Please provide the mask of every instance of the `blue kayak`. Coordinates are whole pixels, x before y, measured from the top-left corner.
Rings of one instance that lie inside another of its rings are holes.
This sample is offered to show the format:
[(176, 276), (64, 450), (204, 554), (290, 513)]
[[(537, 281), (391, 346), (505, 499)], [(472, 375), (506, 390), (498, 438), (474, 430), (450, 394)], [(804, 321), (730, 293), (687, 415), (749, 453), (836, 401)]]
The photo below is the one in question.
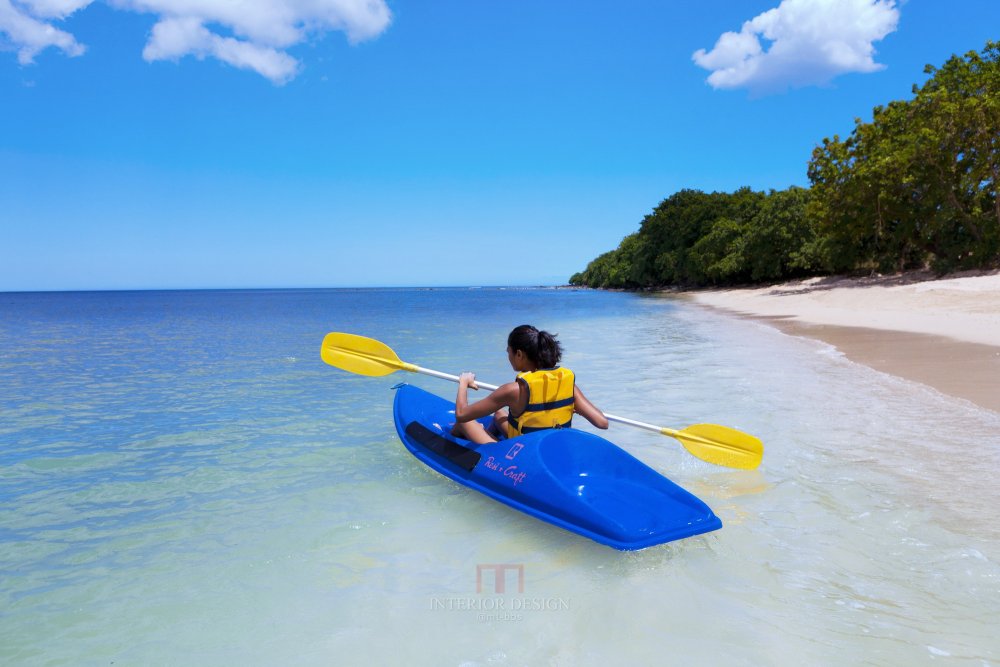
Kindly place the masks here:
[(414, 456), (437, 472), (527, 514), (616, 549), (636, 550), (719, 529), (723, 523), (704, 502), (612, 443), (593, 434), (571, 428), (545, 430), (481, 446), (449, 434), (454, 422), (454, 403), (411, 385), (398, 385), (394, 403), (394, 420), (400, 439)]

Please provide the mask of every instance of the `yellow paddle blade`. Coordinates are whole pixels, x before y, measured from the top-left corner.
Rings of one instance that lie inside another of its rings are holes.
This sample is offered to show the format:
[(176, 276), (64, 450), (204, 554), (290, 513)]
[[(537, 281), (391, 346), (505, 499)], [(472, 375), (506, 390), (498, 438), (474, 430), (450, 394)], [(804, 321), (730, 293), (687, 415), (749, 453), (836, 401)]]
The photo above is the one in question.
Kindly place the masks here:
[(354, 373), (367, 376), (376, 377), (388, 375), (398, 370), (413, 370), (413, 365), (400, 360), (394, 351), (382, 342), (362, 336), (344, 333), (330, 332), (324, 338), (321, 349), (321, 356), (324, 362), (332, 366)]
[(679, 431), (667, 428), (662, 429), (663, 434), (676, 438), (693, 455), (713, 464), (742, 469), (754, 469), (760, 465), (763, 454), (763, 445), (760, 439), (746, 433), (724, 426), (712, 424), (696, 424)]

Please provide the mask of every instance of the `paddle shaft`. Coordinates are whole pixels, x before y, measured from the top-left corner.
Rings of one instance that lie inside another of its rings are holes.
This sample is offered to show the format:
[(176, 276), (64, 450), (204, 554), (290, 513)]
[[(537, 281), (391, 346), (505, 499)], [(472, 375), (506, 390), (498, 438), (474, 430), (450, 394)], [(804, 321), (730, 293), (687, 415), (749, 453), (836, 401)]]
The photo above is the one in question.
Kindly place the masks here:
[[(609, 414), (603, 413), (607, 420), (640, 428), (657, 433), (669, 435), (673, 435), (673, 429), (665, 429), (655, 425)], [(424, 368), (411, 364), (406, 364), (405, 369), (410, 371), (428, 375), (436, 378), (449, 380), (458, 383), (461, 377), (455, 375)], [(479, 388), (490, 391), (498, 390), (498, 386), (478, 381), (476, 383)]]

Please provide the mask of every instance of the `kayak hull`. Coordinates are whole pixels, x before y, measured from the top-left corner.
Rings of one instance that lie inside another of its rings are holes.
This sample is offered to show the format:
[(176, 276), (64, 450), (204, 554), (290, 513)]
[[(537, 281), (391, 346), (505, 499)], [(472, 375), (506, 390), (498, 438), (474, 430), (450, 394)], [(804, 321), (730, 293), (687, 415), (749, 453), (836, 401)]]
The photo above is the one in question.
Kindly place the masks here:
[(408, 384), (398, 386), (394, 403), (394, 420), (399, 437), (410, 452), (430, 468), (459, 483), (529, 515), (619, 550), (637, 550), (719, 529), (722, 522), (705, 503), (614, 444), (596, 435), (570, 428), (545, 430), (481, 446), (449, 434), (454, 422), (454, 403)]

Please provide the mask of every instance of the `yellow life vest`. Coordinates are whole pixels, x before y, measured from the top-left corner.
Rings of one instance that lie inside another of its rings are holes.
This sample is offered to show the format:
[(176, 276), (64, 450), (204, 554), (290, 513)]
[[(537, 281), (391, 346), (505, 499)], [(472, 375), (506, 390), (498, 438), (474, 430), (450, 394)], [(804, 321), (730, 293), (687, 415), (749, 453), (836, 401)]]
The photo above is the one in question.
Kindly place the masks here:
[(522, 434), (550, 428), (570, 427), (574, 411), (574, 373), (566, 368), (554, 368), (521, 373), (516, 378), (526, 387), (528, 395), (527, 405), (524, 411), (515, 416), (512, 410), (508, 421), (508, 437), (515, 437)]

